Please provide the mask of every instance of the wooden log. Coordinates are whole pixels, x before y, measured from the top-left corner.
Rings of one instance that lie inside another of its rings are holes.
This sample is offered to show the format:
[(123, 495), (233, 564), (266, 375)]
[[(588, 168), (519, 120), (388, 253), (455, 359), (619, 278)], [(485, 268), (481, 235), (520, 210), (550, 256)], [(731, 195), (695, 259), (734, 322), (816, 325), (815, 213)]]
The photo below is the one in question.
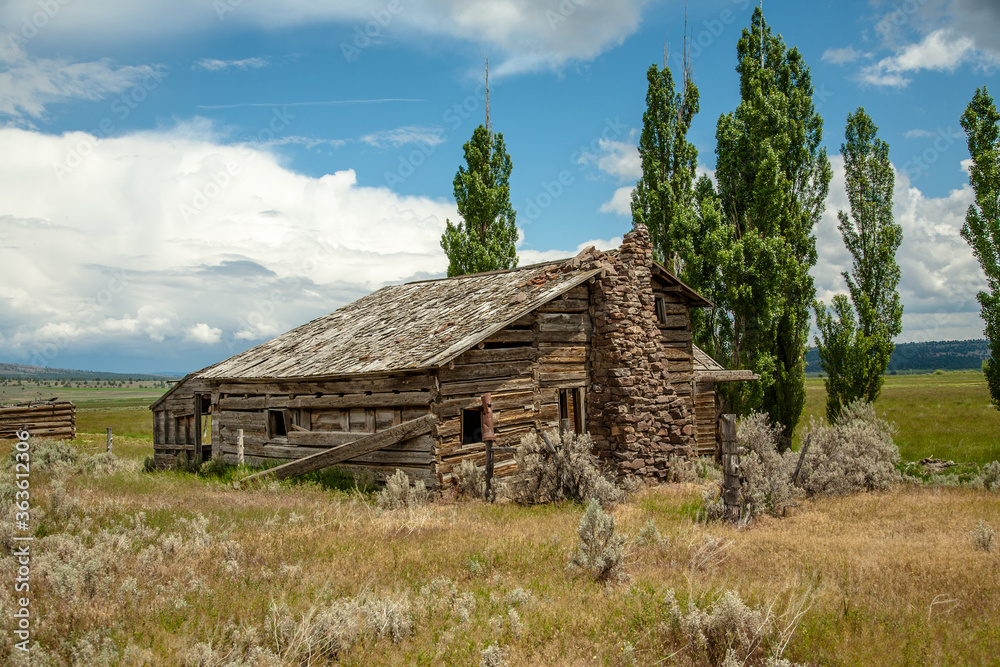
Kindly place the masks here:
[(533, 382), (531, 376), (505, 379), (495, 379), (467, 382), (452, 382), (448, 383), (442, 382), (440, 393), (443, 396), (474, 395), (489, 392), (493, 393), (527, 388), (531, 387)]
[[(534, 405), (534, 391), (527, 391), (503, 392), (491, 393), (492, 403), (495, 410), (499, 410)], [(435, 406), (435, 412), (441, 420), (450, 419), (460, 415), (462, 409), (475, 409), (479, 407), (481, 400), (474, 397), (443, 400)]]
[(445, 368), (439, 369), (439, 378), (442, 383), (449, 382), (465, 382), (493, 378), (512, 378), (530, 373), (533, 365), (532, 361), (515, 361), (513, 362), (487, 363), (456, 365), (453, 369)]
[(661, 341), (668, 342), (690, 342), (692, 339), (691, 331), (674, 329), (661, 329), (660, 332)]
[(268, 397), (268, 407), (301, 408), (364, 408), (387, 407), (422, 406), (431, 405), (432, 397), (430, 391), (411, 391), (395, 393), (347, 394), (340, 396), (336, 395), (306, 396), (282, 399)]
[(472, 349), (464, 353), (455, 359), (455, 365), (522, 361), (531, 361), (538, 357), (539, 351), (532, 347), (515, 347), (513, 348), (481, 349)]
[(585, 331), (539, 331), (537, 334), (537, 340), (540, 342), (573, 342), (580, 343), (588, 341), (590, 337), (590, 330)]
[(535, 332), (531, 330), (508, 329), (504, 329), (489, 337), (483, 342), (488, 343), (532, 342), (535, 340)]
[(564, 312), (587, 312), (589, 308), (589, 301), (586, 299), (570, 299), (565, 297), (548, 302), (537, 309), (539, 313)]
[[(670, 329), (688, 329), (690, 321), (689, 315), (685, 313), (686, 314), (665, 314), (662, 321), (658, 321), (658, 325), (661, 330)], [(668, 306), (664, 303), (664, 309)]]
[(251, 382), (246, 381), (240, 382), (220, 381), (219, 392), (224, 395), (267, 394), (301, 395), (318, 393), (329, 394), (363, 394), (369, 391), (374, 392), (410, 391), (431, 390), (435, 387), (432, 375), (423, 373), (413, 375), (391, 376), (336, 380), (290, 380)]
[(264, 410), (266, 403), (266, 398), (263, 396), (244, 397), (230, 397), (220, 398), (218, 405), (218, 409), (227, 411), (252, 410)]
[(263, 412), (222, 411), (217, 415), (220, 425), (233, 429), (241, 428), (250, 431), (266, 431), (267, 415)]
[(377, 450), (405, 439), (431, 432), (437, 419), (431, 414), (403, 423), (388, 430), (363, 437), (351, 443), (337, 447), (252, 475), (243, 481), (270, 477), (281, 479), (300, 475), (327, 467)]

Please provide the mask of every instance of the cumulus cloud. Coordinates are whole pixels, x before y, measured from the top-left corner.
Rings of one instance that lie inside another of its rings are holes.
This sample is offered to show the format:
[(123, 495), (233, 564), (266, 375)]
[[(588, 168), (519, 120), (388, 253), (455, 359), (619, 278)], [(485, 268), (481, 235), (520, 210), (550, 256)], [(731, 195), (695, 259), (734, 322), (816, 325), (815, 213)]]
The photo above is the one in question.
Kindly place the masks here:
[(220, 342), (222, 335), (222, 330), (216, 327), (212, 327), (205, 323), (198, 323), (186, 330), (186, 334), (184, 340), (199, 343), (210, 345)]
[[(900, 294), (904, 305), (903, 332), (899, 341), (980, 338), (982, 329), (976, 293), (985, 286), (985, 278), (969, 247), (959, 235), (966, 209), (973, 199), (972, 189), (966, 185), (941, 198), (928, 197), (912, 184), (906, 173), (897, 171), (894, 195), (894, 217), (903, 228), (903, 241), (896, 255), (901, 268)], [(851, 257), (844, 245), (837, 227), (837, 210), (850, 211), (846, 190), (843, 158), (838, 155), (831, 158), (834, 173), (824, 215), (816, 229), (819, 262), (813, 270), (819, 299), (829, 303), (835, 293), (846, 293), (846, 286), (840, 274), (851, 269)]]
[(631, 199), (635, 186), (632, 186), (623, 186), (616, 189), (611, 199), (600, 206), (599, 211), (603, 213), (613, 213), (624, 216), (631, 216)]
[[(548, 68), (558, 68), (572, 61), (587, 61), (618, 45), (639, 28), (642, 10), (651, 0), (608, 0), (600, 2), (577, 0), (409, 0), (397, 3), (350, 0), (334, 2), (303, 2), (299, 0), (276, 0), (269, 2), (206, 2), (202, 0), (103, 0), (84, 11), (62, 11), (56, 21), (47, 22), (43, 37), (48, 39), (82, 41), (102, 39), (165, 39), (172, 35), (232, 25), (247, 25), (268, 30), (321, 23), (341, 23), (377, 35), (390, 34), (414, 37), (443, 36), (478, 45), (485, 43), (496, 46), (505, 56), (494, 72), (499, 75)], [(0, 10), (0, 25), (16, 26), (38, 11), (37, 0), (8, 0)], [(342, 48), (354, 47), (346, 32)]]
[(222, 71), (230, 69), (236, 69), (245, 70), (262, 68), (268, 66), (268, 59), (259, 57), (246, 58), (248, 59), (233, 60), (203, 59), (197, 62), (194, 67), (196, 69), (202, 69), (208, 71)]
[(921, 42), (909, 45), (898, 50), (893, 56), (887, 57), (874, 64), (862, 68), (859, 79), (863, 84), (885, 87), (906, 87), (912, 79), (906, 75), (924, 70), (939, 71), (953, 71), (961, 65), (976, 58), (979, 54), (971, 36), (956, 34), (951, 29), (939, 29), (927, 35)]
[(442, 275), (447, 263), (439, 244), (446, 217), (457, 217), (453, 204), (422, 197), (399, 196), (386, 188), (362, 187), (351, 169), (314, 179), (292, 172), (261, 147), (219, 144), (208, 123), (199, 122), (170, 129), (102, 139), (77, 131), (55, 137), (19, 128), (0, 129), (6, 159), (0, 166), (0, 260), (6, 271), (0, 287), (0, 337), (9, 356), (54, 366), (70, 351), (116, 349), (123, 353), (148, 354), (152, 342), (165, 354), (214, 345), (211, 359), (218, 359), (339, 307), (385, 284)]
[[(600, 138), (597, 142), (597, 151), (593, 152), (587, 151), (582, 153), (577, 160), (580, 165), (592, 165), (601, 171), (616, 178), (620, 181), (637, 180), (642, 174), (642, 166), (638, 148), (633, 141), (624, 142)], [(630, 139), (634, 137), (634, 130), (630, 135)]]
[(38, 59), (29, 57), (19, 44), (5, 38), (0, 40), (0, 113), (24, 124), (29, 119), (38, 119), (46, 116), (46, 105), (75, 100), (98, 100), (110, 95), (120, 93), (138, 84), (155, 85), (166, 75), (162, 68), (149, 66), (119, 66), (108, 59), (90, 62), (74, 62), (63, 59)]

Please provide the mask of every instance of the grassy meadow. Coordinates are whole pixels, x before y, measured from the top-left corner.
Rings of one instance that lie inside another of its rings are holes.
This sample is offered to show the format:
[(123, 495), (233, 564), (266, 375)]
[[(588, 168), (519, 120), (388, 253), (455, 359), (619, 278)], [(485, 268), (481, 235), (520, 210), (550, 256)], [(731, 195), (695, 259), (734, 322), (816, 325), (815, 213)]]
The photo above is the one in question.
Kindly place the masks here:
[[(618, 533), (625, 535), (625, 580), (606, 584), (568, 566), (584, 507), (570, 503), (530, 507), (443, 498), (428, 505), (382, 511), (368, 494), (283, 482), (236, 490), (227, 476), (142, 470), (142, 460), (151, 454), (150, 413), (127, 406), (81, 416), (76, 463), (33, 468), (31, 481), (34, 528), (31, 592), (35, 619), (31, 664), (223, 665), (320, 664), (369, 665), (606, 665), (719, 664), (701, 655), (670, 620), (669, 591), (684, 609), (709, 608), (732, 590), (775, 629), (760, 640), (762, 651), (784, 647), (783, 657), (796, 663), (825, 665), (996, 664), (1000, 651), (1000, 549), (978, 550), (970, 535), (980, 520), (1000, 530), (1000, 495), (982, 489), (901, 484), (890, 491), (804, 501), (783, 519), (761, 518), (745, 529), (698, 520), (703, 486), (698, 482), (646, 488), (612, 509)], [(996, 418), (983, 411), (982, 375), (889, 377), (880, 409), (897, 422), (905, 459), (935, 456), (967, 461), (986, 455), (1000, 428), (971, 422)], [(12, 637), (13, 584), (0, 585), (0, 632)], [(116, 459), (90, 458), (104, 449), (104, 427), (117, 418)], [(822, 383), (809, 381), (809, 410), (822, 416)], [(0, 661), (28, 665), (8, 640), (0, 644)], [(0, 560), (0, 579), (13, 583), (16, 565), (10, 557)], [(10, 527), (0, 538), (9, 544)]]

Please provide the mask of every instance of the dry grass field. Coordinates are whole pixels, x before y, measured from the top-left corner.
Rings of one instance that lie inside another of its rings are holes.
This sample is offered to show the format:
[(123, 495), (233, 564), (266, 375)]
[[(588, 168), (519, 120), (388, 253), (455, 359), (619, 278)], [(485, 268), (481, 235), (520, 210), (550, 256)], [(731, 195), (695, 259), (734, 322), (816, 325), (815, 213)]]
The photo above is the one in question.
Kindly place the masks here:
[[(277, 484), (239, 491), (220, 478), (176, 472), (142, 473), (141, 460), (151, 452), (147, 438), (116, 439), (117, 460), (33, 470), (31, 486), (36, 522), (31, 569), (31, 604), (36, 620), (31, 664), (234, 664), (455, 665), (504, 664), (483, 662), (483, 650), (494, 644), (510, 665), (618, 665), (707, 664), (669, 624), (668, 591), (685, 607), (708, 607), (731, 589), (750, 607), (766, 611), (775, 629), (764, 646), (771, 651), (788, 638), (783, 657), (798, 663), (829, 665), (889, 664), (939, 665), (996, 664), (1000, 653), (1000, 553), (975, 548), (970, 534), (980, 519), (1000, 529), (1000, 494), (973, 489), (900, 485), (890, 492), (806, 501), (788, 518), (759, 520), (747, 529), (697, 521), (701, 498), (697, 483), (646, 489), (612, 510), (619, 532), (627, 535), (624, 581), (606, 584), (567, 568), (583, 507), (569, 503), (551, 506), (486, 505), (478, 501), (442, 501), (414, 508), (380, 511), (369, 496), (310, 485)], [(0, 566), (0, 620), (2, 661), (29, 664), (11, 646), (14, 562), (6, 556)], [(83, 455), (101, 451), (102, 437), (81, 436), (74, 446)], [(650, 539), (650, 522), (664, 539)]]

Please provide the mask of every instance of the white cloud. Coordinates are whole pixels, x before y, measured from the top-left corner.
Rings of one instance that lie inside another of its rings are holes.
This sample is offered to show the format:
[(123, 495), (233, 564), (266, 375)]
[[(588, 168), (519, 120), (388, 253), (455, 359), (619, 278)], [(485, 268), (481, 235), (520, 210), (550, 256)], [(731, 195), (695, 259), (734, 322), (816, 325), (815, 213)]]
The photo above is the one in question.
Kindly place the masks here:
[(186, 334), (184, 340), (203, 344), (212, 345), (221, 341), (222, 334), (222, 330), (218, 328), (212, 327), (205, 323), (198, 323), (186, 330)]
[(194, 68), (209, 71), (220, 71), (230, 69), (238, 69), (245, 70), (262, 68), (268, 66), (268, 59), (259, 57), (246, 58), (248, 59), (234, 60), (203, 59), (196, 63)]
[(927, 35), (918, 43), (908, 45), (897, 50), (895, 54), (861, 69), (859, 79), (861, 83), (874, 86), (903, 88), (912, 81), (906, 75), (925, 71), (952, 72), (963, 64), (973, 62), (981, 65), (996, 64), (994, 57), (984, 53), (976, 48), (975, 40), (971, 36), (957, 33), (949, 28), (940, 28)]
[[(624, 142), (600, 138), (597, 142), (598, 150), (594, 152), (583, 152), (578, 159), (578, 163), (582, 165), (595, 165), (600, 171), (615, 177), (620, 181), (637, 180), (642, 174), (641, 158), (636, 144), (632, 141)], [(634, 135), (634, 130), (630, 135)]]
[[(940, 198), (928, 197), (911, 184), (906, 174), (897, 171), (894, 195), (894, 217), (903, 228), (903, 240), (896, 256), (901, 268), (900, 294), (904, 305), (904, 329), (899, 341), (981, 338), (982, 327), (976, 293), (985, 286), (985, 278), (969, 247), (959, 235), (966, 209), (972, 200), (972, 189), (967, 185)], [(850, 211), (846, 190), (843, 158), (838, 155), (831, 158), (834, 174), (824, 215), (816, 229), (819, 262), (812, 272), (816, 280), (817, 298), (829, 304), (833, 295), (847, 290), (840, 273), (851, 270), (851, 258), (844, 245), (837, 227), (837, 210)]]
[(147, 66), (118, 66), (108, 59), (78, 63), (60, 59), (37, 59), (29, 57), (20, 46), (5, 38), (0, 40), (0, 113), (23, 122), (27, 118), (39, 119), (46, 115), (46, 105), (74, 100), (98, 100), (112, 94), (118, 94), (134, 86), (143, 85), (148, 90), (156, 87), (166, 74), (162, 68)]
[(837, 49), (827, 49), (822, 56), (822, 61), (834, 64), (841, 65), (854, 62), (862, 57), (862, 53), (858, 52), (853, 46), (849, 46)]
[(439, 244), (446, 217), (457, 218), (453, 204), (422, 197), (401, 196), (385, 188), (360, 186), (351, 169), (313, 179), (285, 169), (273, 154), (248, 146), (227, 146), (216, 141), (210, 124), (198, 122), (167, 130), (100, 139), (81, 132), (52, 136), (16, 128), (0, 129), (6, 159), (0, 165), (0, 260), (5, 277), (0, 283), (0, 335), (7, 355), (58, 367), (60, 357), (88, 350), (149, 354), (151, 341), (160, 343), (156, 353), (184, 360), (184, 349), (216, 345), (212, 358), (218, 359), (339, 307), (384, 284), (441, 275), (448, 264)]
[[(42, 39), (95, 43), (99, 40), (116, 39), (122, 41), (169, 39), (172, 35), (201, 31), (223, 26), (246, 25), (269, 30), (324, 23), (339, 23), (375, 35), (374, 40), (390, 35), (416, 39), (443, 35), (475, 45), (488, 44), (499, 49), (504, 58), (494, 70), (499, 75), (549, 68), (559, 68), (572, 61), (587, 61), (618, 45), (639, 28), (642, 10), (651, 0), (606, 0), (598, 3), (581, 0), (415, 0), (388, 3), (383, 0), (346, 0), (335, 2), (276, 0), (269, 2), (241, 2), (193, 0), (106, 0), (88, 5), (87, 11), (65, 11), (44, 27)], [(23, 20), (38, 11), (37, 0), (8, 0), (0, 9), (0, 25), (20, 26)], [(354, 48), (352, 32), (344, 31), (340, 48)]]
[(377, 148), (397, 148), (408, 144), (415, 143), (431, 146), (435, 146), (444, 142), (444, 129), (440, 127), (408, 126), (372, 133), (362, 136), (359, 141)]
[(936, 136), (936, 133), (921, 129), (914, 129), (906, 132), (904, 136), (905, 139), (924, 138), (928, 138)]
[(603, 213), (614, 213), (624, 216), (631, 216), (631, 197), (635, 186), (623, 186), (616, 189), (614, 194), (611, 199), (600, 206), (599, 211)]
[(621, 236), (608, 239), (592, 239), (579, 244), (574, 251), (554, 250), (542, 251), (527, 249), (518, 249), (519, 265), (528, 265), (542, 262), (553, 261), (573, 257), (589, 246), (593, 246), (599, 250), (608, 250), (620, 247), (622, 240)]

